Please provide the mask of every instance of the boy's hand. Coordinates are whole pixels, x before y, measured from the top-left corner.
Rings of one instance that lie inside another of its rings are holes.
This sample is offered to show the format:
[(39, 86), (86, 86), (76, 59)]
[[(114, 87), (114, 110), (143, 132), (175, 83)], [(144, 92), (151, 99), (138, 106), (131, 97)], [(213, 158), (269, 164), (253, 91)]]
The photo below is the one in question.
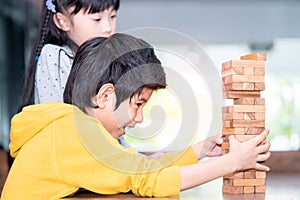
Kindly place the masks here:
[(198, 159), (199, 160), (206, 156), (210, 157), (215, 156), (220, 156), (222, 152), (221, 147), (222, 142), (223, 144), (223, 140), (221, 135), (217, 135), (219, 136), (212, 136), (204, 140), (197, 143), (192, 146)]
[(266, 139), (269, 133), (269, 129), (267, 129), (264, 131), (259, 135), (245, 142), (240, 143), (235, 139), (233, 135), (229, 137), (229, 141), (230, 145), (229, 154), (231, 154), (234, 160), (236, 160), (236, 170), (239, 171), (239, 170), (254, 169), (265, 171), (270, 171), (269, 167), (266, 166), (259, 163), (265, 161), (269, 158), (271, 153), (269, 152), (270, 144)]

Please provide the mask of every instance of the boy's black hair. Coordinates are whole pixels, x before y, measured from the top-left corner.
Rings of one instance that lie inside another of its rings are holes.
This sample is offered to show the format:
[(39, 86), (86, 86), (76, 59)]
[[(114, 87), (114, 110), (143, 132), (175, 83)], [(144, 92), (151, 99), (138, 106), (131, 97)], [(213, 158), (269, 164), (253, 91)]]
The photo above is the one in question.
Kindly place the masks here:
[[(35, 44), (33, 46), (29, 60), (28, 66), (25, 71), (25, 76), (22, 95), (20, 100), (20, 104), (18, 110), (19, 111), (25, 106), (34, 104), (34, 91), (35, 77), (37, 61), (42, 49), (45, 44), (67, 45), (73, 50), (79, 48), (73, 41), (69, 40), (65, 32), (58, 28), (56, 26), (53, 20), (53, 12), (47, 9), (46, 4), (46, 0), (44, 0), (40, 23), (39, 27), (36, 34)], [(81, 9), (85, 9), (89, 13), (93, 13), (100, 12), (112, 7), (117, 11), (119, 7), (120, 0), (53, 0), (53, 4), (55, 5), (56, 12), (60, 12), (64, 13), (71, 8), (74, 8), (71, 15), (77, 14)]]
[(96, 106), (92, 103), (92, 99), (104, 84), (109, 83), (114, 84), (117, 101), (115, 107), (116, 109), (125, 99), (133, 97), (133, 95), (141, 92), (143, 88), (149, 88), (155, 90), (166, 87), (166, 80), (165, 73), (158, 58), (156, 56), (153, 49), (149, 44), (142, 40), (126, 34), (117, 33), (109, 38), (97, 38), (87, 41), (78, 49), (66, 86), (64, 93), (64, 102), (75, 105), (85, 112), (88, 107), (93, 108)]

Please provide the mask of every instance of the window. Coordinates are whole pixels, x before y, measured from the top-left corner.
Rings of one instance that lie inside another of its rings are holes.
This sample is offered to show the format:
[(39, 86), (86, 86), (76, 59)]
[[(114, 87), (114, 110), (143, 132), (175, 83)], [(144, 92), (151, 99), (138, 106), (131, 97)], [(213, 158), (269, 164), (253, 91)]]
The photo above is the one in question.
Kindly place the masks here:
[[(206, 45), (205, 49), (217, 68), (220, 74), (222, 63), (231, 60), (240, 59), (240, 56), (254, 52), (263, 51), (267, 53), (267, 60), (265, 64), (266, 72), (265, 78), (266, 84), (266, 90), (260, 94), (266, 99), (266, 127), (271, 129), (269, 137), (272, 151), (277, 151), (296, 150), (300, 149), (300, 65), (300, 39), (278, 39), (274, 41), (271, 49), (264, 50), (264, 49), (253, 50), (246, 44), (238, 44)], [(138, 149), (147, 150), (153, 149), (158, 150), (166, 146), (176, 136), (171, 133), (178, 130), (178, 126), (181, 122), (183, 115), (180, 106), (180, 102), (172, 92), (168, 91), (156, 93), (154, 99), (155, 103), (151, 102), (145, 109), (145, 121), (142, 126), (147, 127), (151, 122), (152, 117), (158, 118), (150, 115), (154, 113), (163, 118), (160, 123), (165, 123), (163, 127), (168, 127), (163, 137), (159, 139), (149, 140), (148, 145), (134, 138), (131, 129), (125, 139)], [(199, 86), (195, 91), (198, 108), (195, 112), (205, 113), (199, 119), (200, 121), (196, 136), (193, 141), (205, 138), (211, 130), (207, 126), (213, 120), (219, 120), (219, 118), (214, 119), (213, 112), (213, 104), (211, 101), (210, 93), (205, 85), (205, 79), (192, 71), (184, 70), (181, 68), (183, 77), (186, 77), (186, 80), (190, 80), (189, 85), (195, 85)], [(169, 55), (164, 52), (158, 52), (162, 63), (177, 68), (184, 67), (184, 63)], [(187, 57), (190, 56), (195, 58), (192, 59), (197, 59), (197, 51), (196, 53), (186, 46), (171, 47), (186, 50), (181, 54)], [(153, 105), (163, 104), (167, 107), (157, 108), (153, 110)], [(135, 129), (135, 134), (143, 135), (143, 129)], [(149, 127), (145, 130), (150, 134), (149, 132)], [(202, 90), (202, 94), (196, 93)], [(214, 130), (214, 135), (218, 132)], [(217, 126), (220, 132), (220, 126)], [(163, 120), (168, 119), (168, 121)]]

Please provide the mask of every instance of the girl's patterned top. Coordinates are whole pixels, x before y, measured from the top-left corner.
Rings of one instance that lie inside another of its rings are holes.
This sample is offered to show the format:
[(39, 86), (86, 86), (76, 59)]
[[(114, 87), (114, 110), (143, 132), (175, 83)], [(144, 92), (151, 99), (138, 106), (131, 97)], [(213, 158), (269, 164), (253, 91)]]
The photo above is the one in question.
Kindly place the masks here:
[(46, 44), (42, 49), (41, 54), (37, 63), (37, 68), (35, 76), (35, 88), (34, 92), (35, 100), (35, 104), (47, 102), (63, 102), (63, 94), (66, 82), (70, 72), (74, 57), (74, 54), (71, 49), (67, 46), (59, 46), (50, 44)]

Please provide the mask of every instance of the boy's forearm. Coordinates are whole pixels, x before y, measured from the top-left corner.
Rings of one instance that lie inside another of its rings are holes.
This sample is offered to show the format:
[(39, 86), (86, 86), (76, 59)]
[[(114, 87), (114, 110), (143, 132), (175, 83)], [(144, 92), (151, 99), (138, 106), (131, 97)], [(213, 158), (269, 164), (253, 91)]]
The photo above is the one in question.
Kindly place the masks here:
[(234, 172), (236, 169), (236, 165), (234, 159), (230, 154), (226, 154), (226, 155), (210, 160), (199, 163), (192, 165), (184, 166), (180, 167), (180, 190), (182, 191), (193, 187), (198, 186), (207, 182), (223, 176), (230, 173)]
[(201, 141), (191, 146), (193, 148), (195, 155), (199, 161), (201, 159), (200, 154), (200, 152), (202, 148), (204, 141)]

